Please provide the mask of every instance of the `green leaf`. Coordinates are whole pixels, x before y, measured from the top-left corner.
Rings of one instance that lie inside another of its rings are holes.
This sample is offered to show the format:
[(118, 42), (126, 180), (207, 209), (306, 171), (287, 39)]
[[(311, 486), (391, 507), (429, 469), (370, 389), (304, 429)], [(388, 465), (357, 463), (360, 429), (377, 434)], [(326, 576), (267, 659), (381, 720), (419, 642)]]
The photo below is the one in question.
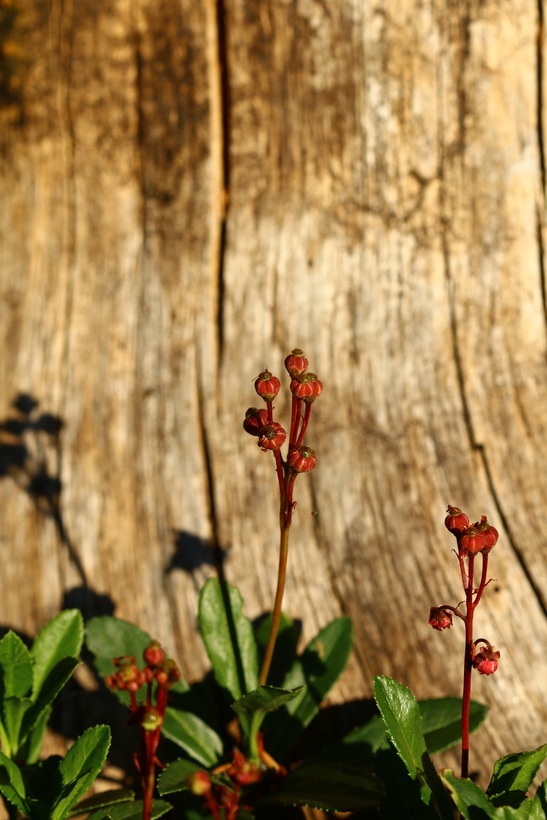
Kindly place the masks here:
[(345, 668), (352, 647), (353, 635), (353, 626), (350, 618), (342, 617), (331, 622), (318, 633), (305, 649), (303, 653), (284, 680), (283, 686), (284, 690), (293, 690), (300, 686), (305, 686), (300, 695), (288, 703), (286, 712), (276, 715), (265, 730), (268, 748), (275, 757), (281, 757), (286, 754), (300, 734), (317, 713), (324, 698)]
[(54, 668), (66, 658), (77, 658), (81, 652), (84, 631), (82, 615), (78, 609), (63, 611), (49, 621), (38, 634), (33, 644), (31, 651), (34, 662), (33, 696), (35, 700), (44, 684)]
[(455, 776), (451, 770), (446, 769), (442, 772), (441, 777), (448, 789), (456, 806), (465, 820), (479, 820), (483, 817), (495, 817), (495, 808), (481, 789), (469, 779), (460, 779)]
[(186, 752), (199, 763), (206, 767), (211, 767), (216, 764), (223, 750), (222, 740), (217, 733), (200, 718), (192, 713), (168, 707), (165, 714), (162, 729), (162, 733)]
[(26, 788), (22, 773), (18, 766), (9, 759), (4, 753), (0, 751), (0, 792), (8, 801), (14, 805), (24, 814), (29, 814)]
[(299, 695), (302, 691), (302, 687), (292, 690), (285, 690), (280, 688), (264, 685), (245, 695), (232, 704), (232, 709), (238, 714), (244, 734), (248, 737), (252, 731), (257, 732), (266, 714), (275, 711)]
[(63, 818), (77, 801), (93, 783), (99, 773), (107, 755), (110, 744), (111, 734), (108, 726), (99, 725), (92, 727), (79, 736), (59, 765), (59, 769), (65, 789), (55, 805), (54, 818)]
[(68, 813), (67, 817), (72, 817), (81, 814), (107, 808), (118, 804), (132, 802), (134, 801), (134, 792), (126, 788), (120, 789), (112, 789), (95, 794), (81, 801)]
[(33, 764), (38, 760), (42, 747), (43, 740), (52, 709), (50, 705), (44, 707), (37, 716), (29, 732), (25, 742), (25, 759), (27, 765)]
[(374, 691), (375, 699), (387, 729), (390, 738), (411, 776), (416, 778), (423, 770), (423, 759), (427, 751), (422, 729), (420, 709), (416, 700), (409, 690), (401, 684), (388, 677), (374, 677)]
[(303, 765), (288, 776), (279, 789), (260, 802), (264, 804), (279, 803), (283, 805), (309, 806), (327, 811), (357, 811), (364, 808), (378, 805), (382, 800), (384, 793), (382, 785), (370, 772), (363, 771), (359, 768), (345, 764), (315, 765), (310, 763)]
[[(462, 702), (460, 698), (439, 698), (419, 701), (419, 706), (422, 719), (422, 728), (428, 751), (431, 754), (447, 749), (461, 741), (461, 714)], [(471, 701), (470, 708), (470, 732), (475, 731), (483, 723), (489, 708), (475, 701)]]
[(3, 721), (5, 732), (5, 738), (7, 742), (6, 753), (9, 748), (9, 756), (13, 759), (19, 759), (19, 748), (24, 739), (21, 739), (21, 727), (26, 713), (32, 708), (33, 704), (30, 698), (25, 698), (12, 697), (4, 699), (3, 705)]
[(428, 755), (422, 729), (420, 708), (417, 701), (407, 687), (388, 677), (374, 677), (374, 696), (392, 743), (406, 767), (411, 777), (418, 779), (422, 783), (421, 796), (423, 801), (427, 806), (433, 800), (441, 817), (451, 816), (452, 811), (447, 800), (446, 792)]
[(177, 759), (167, 766), (160, 775), (158, 779), (157, 786), (159, 794), (163, 796), (167, 794), (183, 791), (188, 789), (187, 779), (190, 775), (203, 770), (204, 768), (190, 761), (182, 759)]
[(2, 698), (16, 697), (23, 698), (30, 694), (33, 677), (33, 657), (19, 636), (10, 630), (0, 641), (0, 689)]
[[(142, 820), (143, 814), (143, 800), (138, 800), (131, 803), (112, 807), (108, 809), (106, 814), (104, 809), (94, 813), (88, 817), (88, 820)], [(173, 807), (165, 801), (159, 800), (154, 800), (152, 804), (151, 820), (155, 820), (171, 811)]]
[(236, 701), (244, 694), (256, 688), (258, 676), (258, 666), (257, 651), (251, 622), (242, 614), (242, 599), (239, 590), (226, 584), (221, 585), (215, 577), (207, 581), (202, 590), (199, 603), (199, 622), (201, 634), (212, 665), (216, 681), (231, 694)]
[(525, 797), (528, 790), (532, 785), (541, 765), (547, 757), (547, 743), (534, 750), (511, 754), (501, 758), (495, 762), (492, 777), (486, 793), (494, 805), (518, 807)]

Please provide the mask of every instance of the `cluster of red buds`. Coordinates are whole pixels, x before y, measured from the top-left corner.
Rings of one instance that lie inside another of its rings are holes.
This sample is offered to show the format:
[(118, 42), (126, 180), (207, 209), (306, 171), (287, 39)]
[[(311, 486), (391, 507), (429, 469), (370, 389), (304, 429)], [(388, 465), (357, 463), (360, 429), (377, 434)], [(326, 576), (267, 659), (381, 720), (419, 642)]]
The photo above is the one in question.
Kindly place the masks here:
[(264, 401), (267, 407), (259, 409), (252, 407), (247, 410), (243, 426), (248, 433), (258, 438), (258, 445), (264, 452), (271, 451), (275, 454), (279, 480), (282, 490), (287, 487), (287, 480), (290, 475), (312, 471), (317, 464), (316, 453), (302, 442), (308, 425), (312, 404), (322, 393), (323, 385), (315, 373), (307, 371), (308, 361), (300, 349), (295, 349), (285, 358), (285, 366), (291, 378), (290, 388), (292, 396), (291, 422), (288, 440), (288, 452), (286, 460), (282, 459), (280, 451), (287, 439), (287, 432), (280, 423), (274, 420), (273, 411), (273, 402), (282, 386), (280, 380), (266, 369), (258, 375), (255, 381), (255, 391)]
[[(460, 508), (449, 505), (444, 523), (446, 527), (455, 537), (457, 545), (456, 555), (458, 560), (464, 595), (465, 610), (446, 604), (430, 608), (429, 623), (434, 629), (441, 631), (451, 627), (455, 616), (463, 622), (465, 627), (465, 643), (462, 712), (462, 777), (468, 776), (469, 741), (469, 713), (471, 689), (471, 673), (474, 668), (482, 675), (490, 675), (497, 671), (500, 654), (485, 638), (473, 639), (473, 620), (475, 611), (489, 582), (488, 575), (488, 565), (489, 553), (498, 541), (498, 530), (488, 523), (486, 516), (482, 515), (479, 521), (471, 524), (469, 518)], [(479, 584), (475, 586), (475, 561), (480, 554), (482, 562)]]
[(248, 759), (239, 749), (234, 748), (231, 761), (218, 767), (211, 773), (204, 770), (193, 772), (187, 779), (189, 789), (193, 794), (204, 798), (211, 817), (215, 820), (234, 820), (238, 817), (241, 810), (250, 809), (250, 806), (245, 806), (244, 788), (260, 783), (267, 776), (273, 775), (275, 779), (284, 778), (288, 772), (277, 764), (264, 750), (262, 737), (259, 733), (258, 740), (258, 748), (259, 758), (256, 762)]
[[(128, 691), (130, 698), (130, 722), (138, 725), (141, 735), (141, 750), (134, 755), (134, 761), (141, 777), (143, 789), (143, 820), (147, 820), (151, 815), (152, 798), (155, 785), (155, 774), (156, 766), (161, 766), (156, 754), (168, 700), (168, 690), (182, 677), (175, 662), (166, 656), (165, 652), (158, 642), (152, 641), (143, 652), (145, 667), (140, 669), (134, 656), (124, 656), (112, 659), (117, 671), (105, 678), (106, 685), (113, 690)], [(145, 686), (144, 699), (138, 700), (137, 693)]]

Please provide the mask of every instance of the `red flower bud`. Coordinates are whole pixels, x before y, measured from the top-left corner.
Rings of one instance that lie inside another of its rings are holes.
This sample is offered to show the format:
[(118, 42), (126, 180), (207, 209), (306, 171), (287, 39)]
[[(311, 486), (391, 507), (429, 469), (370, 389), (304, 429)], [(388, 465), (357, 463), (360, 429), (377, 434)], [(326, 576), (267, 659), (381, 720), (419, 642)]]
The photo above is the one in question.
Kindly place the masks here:
[(258, 445), (263, 451), (274, 450), (279, 450), (285, 442), (287, 434), (283, 427), (278, 422), (271, 422), (262, 428), (260, 437), (258, 441)]
[(320, 396), (323, 390), (323, 383), (319, 379), (315, 373), (308, 372), (307, 377), (310, 384), (311, 382), (312, 391), (311, 396), (305, 398), (304, 400), (308, 403), (310, 403)]
[(151, 667), (159, 666), (165, 658), (165, 653), (163, 649), (157, 641), (152, 641), (148, 647), (143, 651), (143, 657), (147, 665)]
[(485, 540), (483, 534), (473, 527), (468, 527), (460, 538), (459, 543), (461, 549), (471, 554), (475, 555), (482, 551), (485, 546)]
[(493, 646), (486, 644), (478, 653), (473, 646), (473, 667), (482, 675), (489, 675), (493, 674), (497, 671), (499, 663), (500, 653), (499, 651), (495, 651)]
[(295, 398), (308, 400), (313, 397), (316, 388), (313, 386), (313, 382), (309, 378), (308, 374), (302, 374), (291, 381), (290, 389)]
[(246, 412), (245, 418), (243, 424), (244, 429), (250, 434), (256, 436), (261, 436), (263, 429), (268, 423), (268, 414), (266, 409), (249, 408)]
[(452, 613), (448, 610), (446, 610), (441, 607), (431, 607), (429, 618), (429, 625), (435, 629), (440, 631), (444, 629), (452, 627)]
[(264, 370), (257, 378), (255, 381), (255, 389), (258, 395), (262, 397), (267, 402), (271, 402), (279, 392), (281, 385), (280, 380), (271, 374), (268, 370)]
[(287, 462), (297, 473), (308, 472), (315, 468), (317, 461), (315, 452), (310, 448), (306, 446), (300, 446), (291, 449), (288, 454), (287, 458)]
[(165, 658), (162, 662), (160, 667), (156, 670), (155, 677), (159, 685), (169, 688), (175, 684), (181, 677), (181, 674), (174, 660), (170, 658)]
[(207, 794), (211, 791), (212, 787), (211, 779), (209, 775), (206, 771), (198, 771), (189, 775), (186, 782), (191, 793), (198, 796), (203, 796)]
[(303, 374), (308, 366), (308, 360), (304, 355), (302, 350), (295, 348), (285, 359), (285, 366), (288, 372), (293, 378)]
[(482, 515), (480, 522), (476, 522), (473, 526), (484, 536), (484, 546), (482, 550), (483, 553), (488, 553), (497, 542), (499, 537), (499, 533), (494, 527), (489, 524), (485, 515)]
[(468, 528), (470, 523), (468, 517), (459, 508), (449, 505), (447, 509), (448, 514), (444, 522), (447, 529), (455, 535), (458, 536), (460, 533)]

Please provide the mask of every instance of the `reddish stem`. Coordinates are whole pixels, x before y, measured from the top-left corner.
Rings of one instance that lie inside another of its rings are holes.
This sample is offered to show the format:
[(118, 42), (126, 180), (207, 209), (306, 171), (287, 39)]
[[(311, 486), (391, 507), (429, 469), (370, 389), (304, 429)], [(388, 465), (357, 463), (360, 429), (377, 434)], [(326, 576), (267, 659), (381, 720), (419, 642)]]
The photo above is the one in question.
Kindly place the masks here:
[(302, 444), (303, 438), (307, 428), (311, 411), (311, 403), (306, 403), (306, 407), (304, 416), (302, 421), (302, 425), (296, 441), (296, 446), (300, 446)]
[[(469, 771), (469, 722), (471, 690), (472, 657), (473, 635), (473, 616), (476, 603), (473, 599), (474, 561), (474, 555), (468, 554), (468, 565), (467, 582), (464, 586), (465, 592), (466, 613), (465, 618), (465, 647), (463, 681), (461, 728), (462, 741), (461, 758), (461, 778), (467, 778)], [(463, 563), (463, 558), (460, 557), (460, 567)]]

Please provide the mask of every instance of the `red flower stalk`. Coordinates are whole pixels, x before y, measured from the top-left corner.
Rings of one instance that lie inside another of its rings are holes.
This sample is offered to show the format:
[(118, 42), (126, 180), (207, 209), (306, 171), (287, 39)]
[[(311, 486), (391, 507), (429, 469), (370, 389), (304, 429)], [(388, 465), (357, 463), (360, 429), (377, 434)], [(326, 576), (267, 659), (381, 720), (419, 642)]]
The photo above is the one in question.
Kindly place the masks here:
[(285, 359), (285, 366), (291, 378), (290, 388), (292, 395), (290, 430), (288, 436), (289, 453), (285, 460), (280, 450), (287, 438), (287, 432), (274, 418), (272, 401), (281, 387), (278, 379), (265, 369), (255, 381), (255, 389), (267, 404), (266, 409), (251, 408), (247, 411), (243, 425), (246, 432), (258, 437), (258, 445), (264, 451), (272, 451), (275, 459), (280, 499), (280, 552), (277, 584), (270, 633), (259, 677), (259, 684), (266, 683), (273, 655), (281, 614), (281, 607), (285, 583), (290, 529), (295, 503), (293, 499), (294, 483), (299, 473), (309, 472), (315, 467), (317, 459), (313, 450), (302, 443), (308, 426), (312, 404), (320, 395), (323, 389), (322, 383), (315, 374), (306, 372), (308, 361), (302, 350), (295, 348)]
[[(489, 581), (487, 581), (489, 552), (498, 540), (498, 531), (488, 523), (486, 516), (482, 515), (480, 521), (470, 526), (469, 518), (459, 508), (449, 505), (445, 525), (457, 540), (457, 555), (464, 594), (465, 609), (463, 613), (457, 608), (444, 604), (438, 607), (432, 607), (430, 611), (429, 624), (435, 629), (440, 631), (452, 626), (452, 614), (456, 615), (465, 623), (465, 642), (462, 705), (462, 722), (461, 777), (468, 777), (469, 767), (469, 720), (471, 693), (471, 674), (474, 667), (480, 674), (491, 675), (497, 670), (500, 653), (495, 651), (489, 642), (482, 638), (473, 641), (473, 621), (476, 608)], [(474, 580), (475, 560), (479, 554), (482, 560), (481, 577), (477, 588)], [(478, 643), (485, 646), (477, 650)]]
[[(156, 754), (168, 699), (168, 691), (180, 677), (180, 672), (174, 661), (167, 657), (159, 643), (153, 640), (143, 653), (146, 665), (142, 671), (137, 667), (135, 657), (130, 656), (112, 659), (118, 671), (104, 679), (109, 688), (128, 691), (131, 699), (130, 708), (130, 722), (138, 724), (141, 735), (141, 749), (134, 757), (134, 762), (141, 776), (143, 795), (143, 820), (151, 820), (152, 802), (156, 779), (156, 767), (161, 765)], [(136, 693), (144, 686), (146, 687), (145, 700), (139, 703)]]

